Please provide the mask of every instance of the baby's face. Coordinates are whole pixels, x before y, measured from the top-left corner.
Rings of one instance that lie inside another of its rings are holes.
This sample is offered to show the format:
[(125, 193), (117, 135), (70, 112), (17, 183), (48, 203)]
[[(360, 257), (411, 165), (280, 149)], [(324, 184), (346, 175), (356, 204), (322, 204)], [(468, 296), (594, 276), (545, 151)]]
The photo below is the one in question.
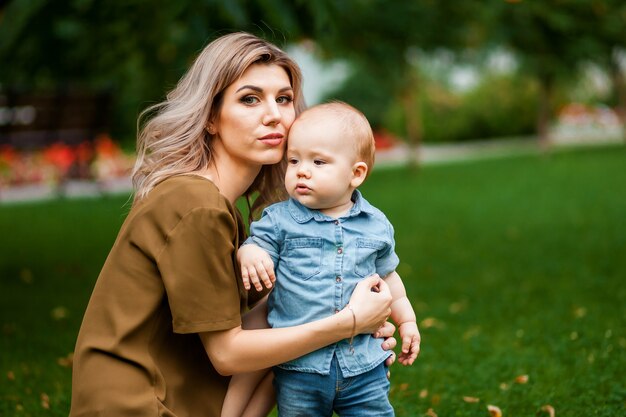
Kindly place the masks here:
[(354, 177), (353, 167), (356, 162), (356, 150), (354, 139), (345, 135), (345, 130), (331, 114), (325, 117), (317, 116), (298, 119), (292, 126), (288, 137), (287, 156), (288, 165), (286, 173), (285, 182), (287, 191), (290, 196), (309, 208), (321, 210), (330, 209), (349, 202), (354, 188), (352, 184)]

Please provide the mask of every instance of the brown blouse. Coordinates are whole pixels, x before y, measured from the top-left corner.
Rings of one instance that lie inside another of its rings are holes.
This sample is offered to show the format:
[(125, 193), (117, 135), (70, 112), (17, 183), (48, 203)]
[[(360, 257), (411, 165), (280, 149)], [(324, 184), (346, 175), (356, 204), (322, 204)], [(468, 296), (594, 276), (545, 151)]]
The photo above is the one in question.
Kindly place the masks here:
[(79, 332), (74, 359), (71, 417), (88, 416), (192, 416), (219, 417), (229, 378), (220, 376), (211, 364), (197, 333), (229, 329), (241, 325), (241, 315), (248, 303), (248, 296), (242, 285), (236, 259), (236, 251), (245, 231), (236, 210), (209, 180), (192, 175), (169, 178), (156, 186), (144, 200), (134, 206), (126, 219), (98, 278)]

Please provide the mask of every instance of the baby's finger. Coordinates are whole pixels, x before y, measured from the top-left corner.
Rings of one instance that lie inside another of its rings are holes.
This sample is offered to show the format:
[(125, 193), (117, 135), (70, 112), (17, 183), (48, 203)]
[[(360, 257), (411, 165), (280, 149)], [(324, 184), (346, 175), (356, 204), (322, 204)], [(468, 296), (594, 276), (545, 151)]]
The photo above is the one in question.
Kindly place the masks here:
[(402, 338), (402, 346), (401, 348), (403, 353), (409, 353), (411, 349), (413, 339), (414, 338), (410, 336), (406, 336)]
[(411, 346), (411, 353), (414, 354), (414, 359), (415, 357), (416, 359), (420, 352), (420, 338), (415, 338)]

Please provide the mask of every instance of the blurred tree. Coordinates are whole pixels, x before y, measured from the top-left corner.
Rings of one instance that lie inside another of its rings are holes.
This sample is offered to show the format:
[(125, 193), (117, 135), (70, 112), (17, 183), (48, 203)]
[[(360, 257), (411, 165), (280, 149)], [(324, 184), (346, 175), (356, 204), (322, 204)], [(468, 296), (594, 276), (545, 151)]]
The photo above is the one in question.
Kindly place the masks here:
[(594, 0), (592, 3), (593, 19), (589, 19), (585, 30), (594, 41), (594, 51), (594, 61), (605, 67), (610, 75), (613, 83), (617, 112), (622, 124), (624, 139), (626, 140), (626, 26), (626, 3), (622, 0)]
[[(0, 79), (0, 87), (21, 90), (52, 91), (82, 89), (111, 91), (114, 96), (114, 119), (119, 121), (114, 127), (121, 136), (134, 132), (137, 114), (151, 102), (159, 101), (170, 87), (178, 80), (202, 45), (219, 35), (236, 30), (245, 30), (259, 35), (279, 44), (294, 39), (309, 27), (308, 7), (304, 1), (272, 0), (247, 1), (243, 0), (226, 1), (216, 0), (191, 1), (141, 0), (124, 1), (85, 0), (48, 1), (42, 0), (13, 0), (5, 4), (0, 15)], [(273, 28), (281, 28), (279, 32), (274, 32)]]
[(537, 131), (546, 139), (552, 91), (557, 81), (569, 78), (583, 59), (598, 62), (611, 69), (622, 116), (626, 119), (626, 88), (618, 57), (623, 56), (626, 25), (625, 3), (621, 0), (554, 0), (547, 2), (503, 0), (486, 4), (477, 0), (459, 2), (380, 0), (229, 0), (179, 0), (175, 2), (163, 0), (76, 0), (56, 1), (34, 0), (0, 0), (0, 88), (50, 90), (84, 89), (112, 91), (115, 99), (114, 107), (115, 133), (127, 138), (134, 131), (136, 116), (147, 104), (161, 100), (165, 91), (174, 85), (204, 43), (226, 32), (244, 30), (260, 35), (280, 45), (307, 37), (316, 40), (327, 57), (347, 59), (354, 63), (354, 76), (342, 93), (347, 100), (362, 108), (374, 126), (380, 126), (391, 103), (401, 103), (404, 115), (404, 130), (410, 144), (417, 148), (422, 139), (421, 98), (423, 80), (420, 74), (421, 60), (441, 48), (457, 51), (507, 45), (518, 54), (523, 64), (521, 69), (539, 80), (542, 92), (537, 119)]
[(522, 71), (532, 74), (537, 78), (540, 86), (536, 127), (541, 143), (545, 148), (548, 144), (548, 126), (552, 110), (552, 98), (556, 83), (560, 80), (571, 80), (583, 61), (597, 61), (599, 56), (611, 56), (605, 52), (610, 43), (624, 42), (626, 35), (623, 17), (612, 16), (610, 11), (622, 2), (618, 0), (563, 0), (547, 2), (540, 2), (517, 0), (506, 0), (494, 4), (488, 10), (489, 16), (487, 20), (492, 41), (498, 44), (505, 44), (517, 54), (522, 63)]
[(358, 0), (336, 2), (329, 0), (316, 1), (313, 9), (315, 38), (328, 56), (346, 58), (354, 63), (355, 69), (352, 83), (360, 85), (357, 93), (347, 88), (339, 93), (340, 98), (348, 97), (354, 99), (353, 103), (363, 109), (374, 126), (379, 126), (386, 110), (394, 100), (401, 101), (405, 116), (405, 129), (408, 142), (413, 148), (413, 162), (417, 164), (418, 156), (417, 151), (422, 140), (422, 125), (419, 95), (421, 90), (419, 72), (419, 51), (432, 51), (438, 48), (459, 49), (471, 45), (478, 45), (484, 39), (478, 19), (467, 19), (481, 12), (477, 1), (451, 2), (438, 2), (434, 0), (411, 1)]

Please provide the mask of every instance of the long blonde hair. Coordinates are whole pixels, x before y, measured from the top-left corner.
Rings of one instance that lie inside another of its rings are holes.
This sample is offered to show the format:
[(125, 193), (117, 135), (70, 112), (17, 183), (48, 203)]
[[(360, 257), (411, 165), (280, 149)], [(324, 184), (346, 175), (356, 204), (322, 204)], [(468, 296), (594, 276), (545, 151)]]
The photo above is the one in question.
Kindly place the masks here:
[[(213, 153), (211, 144), (212, 138), (206, 128), (208, 122), (216, 119), (221, 108), (221, 101), (224, 90), (244, 73), (254, 63), (275, 64), (284, 68), (290, 78), (294, 94), (294, 105), (297, 116), (305, 107), (302, 91), (302, 76), (298, 65), (283, 51), (274, 45), (251, 34), (239, 32), (225, 35), (209, 43), (198, 56), (190, 68), (162, 103), (151, 106), (142, 112), (138, 120), (137, 158), (132, 176), (135, 191), (135, 202), (145, 198), (152, 189), (162, 181), (172, 176), (189, 173), (205, 168), (210, 164)], [(267, 204), (285, 198), (284, 182), (285, 160), (277, 164), (264, 166), (251, 186), (244, 195), (250, 205), (250, 197), (256, 195), (251, 214)], [(147, 121), (141, 126), (143, 119)]]

